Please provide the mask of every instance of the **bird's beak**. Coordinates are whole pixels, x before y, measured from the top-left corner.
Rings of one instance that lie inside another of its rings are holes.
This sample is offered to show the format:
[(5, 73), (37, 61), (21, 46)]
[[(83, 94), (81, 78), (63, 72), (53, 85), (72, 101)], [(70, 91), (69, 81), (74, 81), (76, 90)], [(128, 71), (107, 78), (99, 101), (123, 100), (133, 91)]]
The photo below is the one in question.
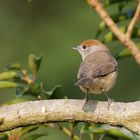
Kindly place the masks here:
[(71, 48), (74, 50), (79, 50), (75, 47)]
[(75, 50), (78, 51), (79, 50), (79, 46), (71, 48)]

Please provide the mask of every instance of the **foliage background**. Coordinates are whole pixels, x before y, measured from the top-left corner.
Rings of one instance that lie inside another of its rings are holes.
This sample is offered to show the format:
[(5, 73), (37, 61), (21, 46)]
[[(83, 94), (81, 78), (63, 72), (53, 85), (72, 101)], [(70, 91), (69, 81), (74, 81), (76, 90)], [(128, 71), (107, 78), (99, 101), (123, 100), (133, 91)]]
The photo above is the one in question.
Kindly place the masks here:
[[(53, 98), (64, 98), (65, 95), (69, 98), (84, 98), (84, 94), (76, 87), (73, 85), (76, 81), (76, 76), (77, 72), (81, 59), (79, 54), (71, 49), (73, 47), (77, 45), (82, 41), (88, 39), (95, 38), (95, 34), (97, 31), (98, 24), (100, 23), (100, 19), (84, 0), (63, 0), (59, 1), (53, 0), (35, 0), (29, 4), (26, 0), (14, 0), (10, 1), (6, 0), (0, 0), (0, 55), (0, 70), (3, 71), (3, 68), (8, 64), (16, 62), (22, 63), (24, 67), (27, 67), (27, 59), (29, 54), (32, 53), (39, 55), (43, 52), (45, 54), (43, 58), (42, 64), (38, 74), (41, 80), (45, 83), (48, 90), (51, 89), (54, 85), (58, 84), (62, 85), (61, 92), (53, 96)], [(140, 91), (139, 80), (140, 75), (139, 71), (139, 67), (133, 59), (134, 58), (125, 58), (118, 62), (119, 67), (118, 72), (118, 78), (117, 83), (111, 92), (109, 93), (109, 97), (113, 98), (116, 101), (126, 101), (124, 102), (139, 100), (140, 96), (139, 91)], [(15, 98), (14, 90), (8, 89), (1, 90), (0, 91), (0, 104)], [(61, 139), (68, 139), (63, 133), (53, 130), (55, 134), (52, 134), (52, 129), (48, 129), (46, 133), (49, 133), (49, 139), (58, 139), (58, 134)], [(122, 49), (120, 44), (118, 42), (115, 42), (107, 44), (111, 50), (113, 54)], [(103, 95), (90, 96), (90, 98), (94, 99), (103, 100), (107, 100)], [(116, 12), (116, 7), (115, 5), (108, 9), (111, 14)]]

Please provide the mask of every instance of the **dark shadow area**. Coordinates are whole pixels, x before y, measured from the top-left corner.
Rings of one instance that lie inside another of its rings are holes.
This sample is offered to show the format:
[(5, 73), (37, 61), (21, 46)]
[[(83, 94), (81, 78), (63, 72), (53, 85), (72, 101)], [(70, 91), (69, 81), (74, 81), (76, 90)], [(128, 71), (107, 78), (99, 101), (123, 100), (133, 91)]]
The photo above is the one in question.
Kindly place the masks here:
[(94, 110), (95, 110), (98, 103), (98, 101), (88, 100), (89, 101), (85, 101), (85, 103), (82, 108), (83, 111), (86, 112), (94, 112)]

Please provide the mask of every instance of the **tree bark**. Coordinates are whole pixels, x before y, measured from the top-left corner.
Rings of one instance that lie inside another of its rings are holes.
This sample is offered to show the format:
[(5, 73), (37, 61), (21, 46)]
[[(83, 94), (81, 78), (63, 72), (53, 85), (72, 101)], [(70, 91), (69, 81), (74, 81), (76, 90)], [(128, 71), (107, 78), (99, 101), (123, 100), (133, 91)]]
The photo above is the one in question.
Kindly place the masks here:
[(3, 107), (0, 108), (0, 132), (6, 131), (12, 129), (19, 127), (24, 126), (35, 124), (45, 123), (52, 122), (71, 122), (80, 121), (98, 123), (103, 123), (112, 125), (117, 126), (122, 126), (126, 128), (135, 133), (140, 135), (140, 101), (127, 103), (117, 102), (113, 102), (111, 103), (109, 109), (108, 106), (108, 102), (96, 101), (91, 100), (85, 103), (85, 101), (84, 100), (62, 99), (59, 99), (55, 100), (48, 100), (32, 101), (16, 104)]

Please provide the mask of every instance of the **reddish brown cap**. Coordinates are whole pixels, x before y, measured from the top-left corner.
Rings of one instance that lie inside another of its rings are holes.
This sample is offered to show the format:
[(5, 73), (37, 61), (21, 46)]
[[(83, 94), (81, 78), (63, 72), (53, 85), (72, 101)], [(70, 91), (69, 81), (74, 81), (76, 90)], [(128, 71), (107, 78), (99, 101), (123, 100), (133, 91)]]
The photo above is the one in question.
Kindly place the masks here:
[(89, 47), (94, 46), (98, 46), (103, 45), (100, 41), (92, 39), (91, 39), (81, 42), (80, 46), (81, 45), (82, 46)]

